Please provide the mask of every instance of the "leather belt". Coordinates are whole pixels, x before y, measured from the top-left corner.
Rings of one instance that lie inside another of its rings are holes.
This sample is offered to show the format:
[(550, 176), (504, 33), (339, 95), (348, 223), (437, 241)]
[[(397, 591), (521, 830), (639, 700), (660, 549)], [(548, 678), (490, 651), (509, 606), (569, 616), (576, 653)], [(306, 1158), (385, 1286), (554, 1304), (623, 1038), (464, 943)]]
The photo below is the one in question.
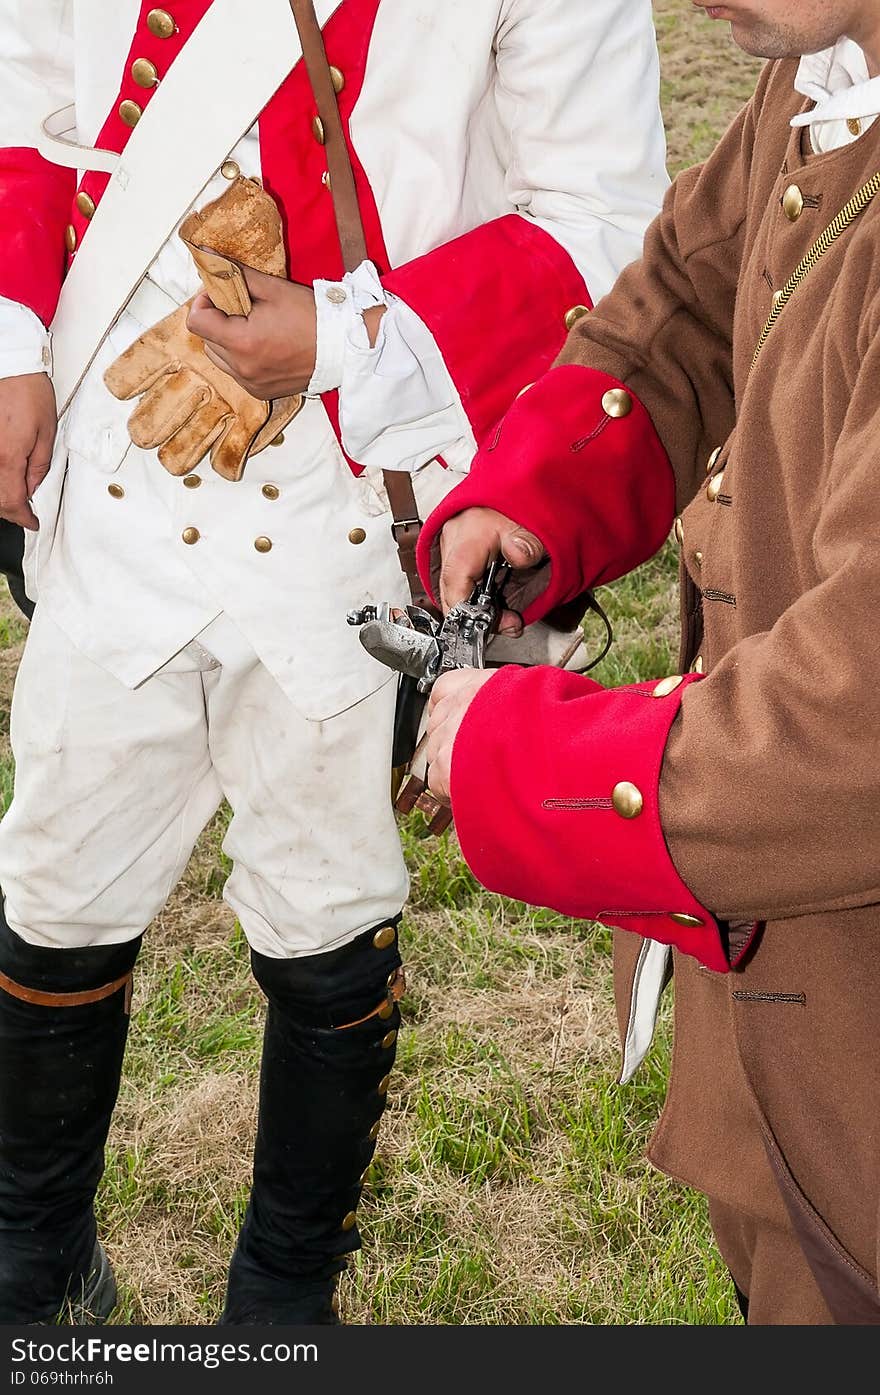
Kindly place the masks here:
[(117, 979), (95, 989), (69, 993), (49, 992), (22, 986), (0, 971), (0, 988), (10, 996), (24, 1002), (39, 1006), (69, 1008), (87, 1005), (107, 999), (122, 989), (126, 988), (125, 1010), (127, 1014), (130, 1006), (133, 972), (130, 971)]

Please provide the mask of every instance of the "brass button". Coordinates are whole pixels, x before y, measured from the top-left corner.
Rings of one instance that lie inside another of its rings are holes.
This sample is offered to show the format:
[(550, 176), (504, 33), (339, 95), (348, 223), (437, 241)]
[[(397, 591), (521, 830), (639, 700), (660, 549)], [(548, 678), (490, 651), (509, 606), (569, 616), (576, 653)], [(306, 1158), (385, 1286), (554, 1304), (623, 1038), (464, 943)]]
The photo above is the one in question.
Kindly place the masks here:
[(277, 500), (280, 495), (280, 489), (276, 485), (269, 483), (262, 485), (261, 491), (262, 495), (268, 500)]
[(388, 947), (396, 940), (396, 930), (393, 926), (389, 925), (380, 929), (374, 934), (372, 942), (375, 948), (380, 950)]
[(273, 545), (271, 539), (265, 536), (259, 536), (254, 541), (254, 546), (258, 553), (265, 554), (271, 550)]
[(163, 9), (155, 8), (148, 13), (147, 20), (147, 26), (150, 33), (156, 37), (166, 39), (172, 36), (176, 32), (177, 27), (173, 18), (170, 13)]
[(278, 434), (269, 444), (273, 446), (279, 446), (284, 443), (285, 437), (283, 432), (279, 432)]
[(135, 102), (129, 99), (125, 99), (120, 105), (118, 109), (118, 115), (126, 126), (133, 128), (137, 125), (143, 113), (142, 108)]
[(520, 389), (516, 395), (517, 398), (521, 397), (533, 387), (535, 386), (535, 382), (531, 382)]
[(612, 802), (615, 812), (624, 819), (634, 819), (642, 813), (644, 803), (643, 797), (639, 789), (629, 781), (623, 781), (614, 786), (612, 793)]
[(707, 474), (711, 474), (714, 469), (723, 448), (719, 446), (713, 450), (708, 459), (706, 467)]
[(76, 194), (75, 204), (77, 209), (86, 219), (90, 219), (94, 214), (96, 207), (95, 203), (91, 196), (85, 191), (81, 191)]
[(703, 554), (701, 550), (696, 550), (694, 554), (694, 560), (697, 566), (698, 567), (702, 567), (703, 561)]
[(566, 312), (564, 319), (565, 328), (570, 331), (577, 322), (586, 315), (590, 313), (589, 307), (582, 305), (575, 305)]
[(189, 489), (195, 489), (201, 486), (202, 478), (195, 474), (188, 474), (182, 478), (183, 486)]
[(115, 499), (121, 499), (125, 496), (125, 491), (123, 487), (115, 483), (108, 484), (108, 493)]
[(786, 217), (792, 222), (798, 221), (804, 207), (804, 201), (802, 193), (797, 185), (791, 184), (785, 191), (782, 197), (782, 207)]
[(387, 1093), (390, 1083), (390, 1074), (386, 1074), (379, 1083), (377, 1087), (377, 1091), (380, 1095), (384, 1095)]
[(240, 174), (240, 167), (236, 161), (228, 159), (221, 166), (220, 172), (223, 177), (230, 181), (237, 179)]
[(684, 535), (683, 522), (680, 516), (676, 516), (674, 523), (674, 535), (676, 542), (680, 545), (682, 545), (684, 541)]
[(389, 974), (386, 980), (386, 984), (389, 989), (394, 987), (398, 981), (399, 973), (399, 969), (394, 969)]
[(322, 146), (326, 144), (326, 136), (323, 122), (319, 116), (315, 116), (312, 122), (312, 132), (315, 139)]
[(334, 91), (338, 95), (342, 92), (345, 86), (345, 76), (341, 69), (336, 66), (331, 65), (329, 69)]
[(375, 1142), (380, 1131), (381, 1121), (377, 1120), (369, 1131), (368, 1136), (369, 1140)]
[(377, 1011), (377, 1015), (381, 1021), (387, 1020), (393, 1013), (395, 1004), (394, 1001), (389, 998)]
[(362, 528), (358, 527), (350, 530), (348, 534), (348, 539), (351, 543), (356, 545), (364, 542), (366, 538), (366, 531)]
[(398, 1033), (396, 1029), (393, 1029), (384, 1036), (381, 1042), (382, 1049), (388, 1050), (395, 1044)]
[(858, 137), (861, 133), (862, 128), (860, 120), (857, 118), (848, 118), (846, 124), (848, 132), (854, 137)]
[(690, 672), (698, 674), (704, 674), (704, 661), (702, 655), (698, 655), (690, 666)]
[(186, 544), (191, 545), (196, 543), (200, 537), (200, 532), (196, 527), (190, 526), (183, 530), (182, 539)]
[(361, 1188), (364, 1186), (371, 1170), (371, 1164), (368, 1165), (361, 1174), (358, 1180), (358, 1184)]
[(722, 471), (711, 478), (707, 486), (707, 494), (709, 501), (714, 503), (718, 498), (722, 491), (724, 478), (724, 471)]
[(670, 913), (670, 918), (677, 924), (684, 927), (693, 928), (701, 927), (705, 922), (700, 918), (686, 913)]
[(341, 1223), (341, 1227), (343, 1231), (349, 1231), (355, 1227), (357, 1219), (355, 1211), (351, 1211), (346, 1214)]
[(77, 235), (75, 227), (70, 223), (65, 230), (65, 245), (68, 252), (72, 253), (75, 251), (77, 243)]
[(159, 81), (158, 71), (156, 67), (149, 59), (139, 58), (132, 63), (131, 70), (131, 75), (135, 83), (142, 88), (152, 88), (158, 85)]
[(672, 675), (657, 683), (652, 691), (652, 696), (656, 698), (662, 698), (672, 693), (680, 686), (684, 678), (680, 675)]
[(778, 290), (774, 292), (772, 299), (772, 303), (775, 308), (779, 303), (783, 296), (784, 292), (782, 289), (778, 289)]
[(346, 293), (341, 287), (335, 286), (330, 286), (326, 291), (326, 298), (330, 303), (338, 305), (344, 304), (347, 299)]
[(622, 418), (628, 416), (632, 409), (632, 399), (629, 393), (622, 389), (611, 389), (604, 394), (601, 401), (602, 410), (611, 418)]

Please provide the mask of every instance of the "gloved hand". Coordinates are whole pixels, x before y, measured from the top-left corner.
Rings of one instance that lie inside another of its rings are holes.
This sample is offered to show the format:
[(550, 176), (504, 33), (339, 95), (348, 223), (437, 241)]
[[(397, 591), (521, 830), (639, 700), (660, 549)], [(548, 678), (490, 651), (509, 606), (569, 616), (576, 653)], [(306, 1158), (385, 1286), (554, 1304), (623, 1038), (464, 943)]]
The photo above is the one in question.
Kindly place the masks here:
[[(128, 421), (132, 441), (143, 449), (157, 449), (160, 462), (173, 475), (186, 475), (210, 452), (211, 466), (226, 479), (239, 480), (249, 457), (267, 446), (300, 409), (304, 400), (299, 396), (267, 401), (257, 400), (205, 356), (203, 341), (186, 329), (191, 300), (142, 334), (103, 374), (107, 389), (120, 400), (141, 399)], [(220, 198), (186, 219), (179, 232), (195, 259), (205, 288), (215, 305), (228, 314), (247, 314), (252, 306), (239, 262), (275, 276), (287, 275), (281, 221), (275, 203), (256, 181), (238, 177)]]

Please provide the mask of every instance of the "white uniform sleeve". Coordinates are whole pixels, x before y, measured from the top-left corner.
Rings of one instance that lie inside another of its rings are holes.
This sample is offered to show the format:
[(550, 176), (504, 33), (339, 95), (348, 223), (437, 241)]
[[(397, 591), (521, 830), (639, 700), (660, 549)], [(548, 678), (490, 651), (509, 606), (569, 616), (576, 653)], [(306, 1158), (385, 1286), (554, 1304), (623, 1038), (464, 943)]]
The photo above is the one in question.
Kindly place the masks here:
[(52, 364), (49, 334), (35, 313), (20, 303), (0, 296), (0, 379), (39, 372), (51, 372)]

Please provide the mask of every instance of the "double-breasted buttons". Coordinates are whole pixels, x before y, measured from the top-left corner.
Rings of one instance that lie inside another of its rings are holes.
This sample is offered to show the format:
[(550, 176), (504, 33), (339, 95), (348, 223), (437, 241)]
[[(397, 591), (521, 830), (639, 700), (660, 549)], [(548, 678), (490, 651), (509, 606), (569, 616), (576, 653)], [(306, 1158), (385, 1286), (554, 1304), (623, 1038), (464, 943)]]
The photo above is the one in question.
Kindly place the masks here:
[(142, 107), (137, 103), (130, 99), (125, 99), (121, 103), (118, 109), (118, 114), (120, 118), (126, 126), (133, 128), (137, 125), (143, 113)]
[(154, 8), (147, 15), (147, 28), (154, 37), (165, 39), (170, 38), (177, 30), (176, 24), (171, 14), (164, 9)]
[(312, 133), (316, 141), (322, 146), (326, 144), (326, 135), (323, 122), (319, 116), (314, 116), (312, 123)]
[(566, 329), (570, 331), (577, 322), (586, 315), (590, 313), (588, 306), (578, 304), (572, 307), (567, 311), (564, 317), (564, 324)]
[(676, 542), (681, 546), (684, 541), (684, 533), (682, 517), (678, 516), (675, 518), (673, 531)]
[(120, 485), (115, 483), (110, 483), (107, 488), (110, 496), (118, 500), (123, 498), (125, 494), (124, 488)]
[(707, 496), (710, 502), (716, 502), (722, 491), (724, 478), (724, 471), (721, 471), (709, 480), (707, 487)]
[(196, 474), (188, 474), (182, 478), (183, 486), (189, 489), (195, 489), (201, 486), (202, 480), (200, 476)]
[(273, 544), (271, 539), (266, 536), (258, 536), (254, 541), (254, 548), (258, 553), (265, 554), (271, 551)]
[(640, 815), (645, 805), (641, 791), (632, 783), (628, 781), (622, 781), (614, 786), (612, 793), (612, 804), (615, 812), (621, 817), (627, 819), (634, 819)]
[(159, 81), (158, 71), (155, 65), (149, 59), (143, 58), (134, 59), (131, 68), (131, 75), (135, 83), (142, 88), (150, 89), (158, 85)]
[(348, 538), (349, 542), (355, 545), (362, 544), (366, 538), (366, 532), (362, 527), (357, 527), (350, 530), (348, 534)]
[(200, 531), (195, 526), (188, 526), (183, 531), (181, 536), (184, 543), (188, 545), (193, 545), (200, 539)]
[(280, 490), (278, 485), (267, 483), (262, 486), (261, 491), (262, 495), (268, 500), (273, 501), (278, 499), (280, 495)]
[(72, 254), (75, 250), (77, 245), (77, 233), (75, 228), (72, 224), (68, 224), (65, 230), (65, 246), (68, 252)]
[(346, 80), (345, 76), (341, 69), (335, 65), (331, 65), (329, 69), (334, 91), (338, 95), (344, 90)]
[(804, 198), (800, 189), (796, 184), (792, 184), (787, 187), (782, 196), (782, 207), (786, 217), (792, 222), (796, 222), (802, 214), (804, 206)]
[(609, 417), (617, 419), (626, 417), (632, 410), (632, 399), (629, 393), (622, 389), (610, 389), (602, 396), (601, 405), (603, 410)]
[(95, 203), (91, 196), (86, 192), (81, 190), (76, 194), (75, 204), (77, 209), (81, 215), (87, 219), (91, 219), (94, 214), (96, 207)]
[(372, 941), (375, 948), (380, 950), (388, 947), (396, 940), (396, 931), (393, 926), (389, 925), (381, 928), (374, 934)]
[(684, 927), (695, 928), (702, 926), (704, 922), (702, 918), (686, 913), (670, 913), (670, 918), (677, 924)]
[(661, 698), (669, 695), (677, 689), (683, 681), (683, 675), (672, 675), (659, 681), (652, 690), (652, 696), (656, 698)]

